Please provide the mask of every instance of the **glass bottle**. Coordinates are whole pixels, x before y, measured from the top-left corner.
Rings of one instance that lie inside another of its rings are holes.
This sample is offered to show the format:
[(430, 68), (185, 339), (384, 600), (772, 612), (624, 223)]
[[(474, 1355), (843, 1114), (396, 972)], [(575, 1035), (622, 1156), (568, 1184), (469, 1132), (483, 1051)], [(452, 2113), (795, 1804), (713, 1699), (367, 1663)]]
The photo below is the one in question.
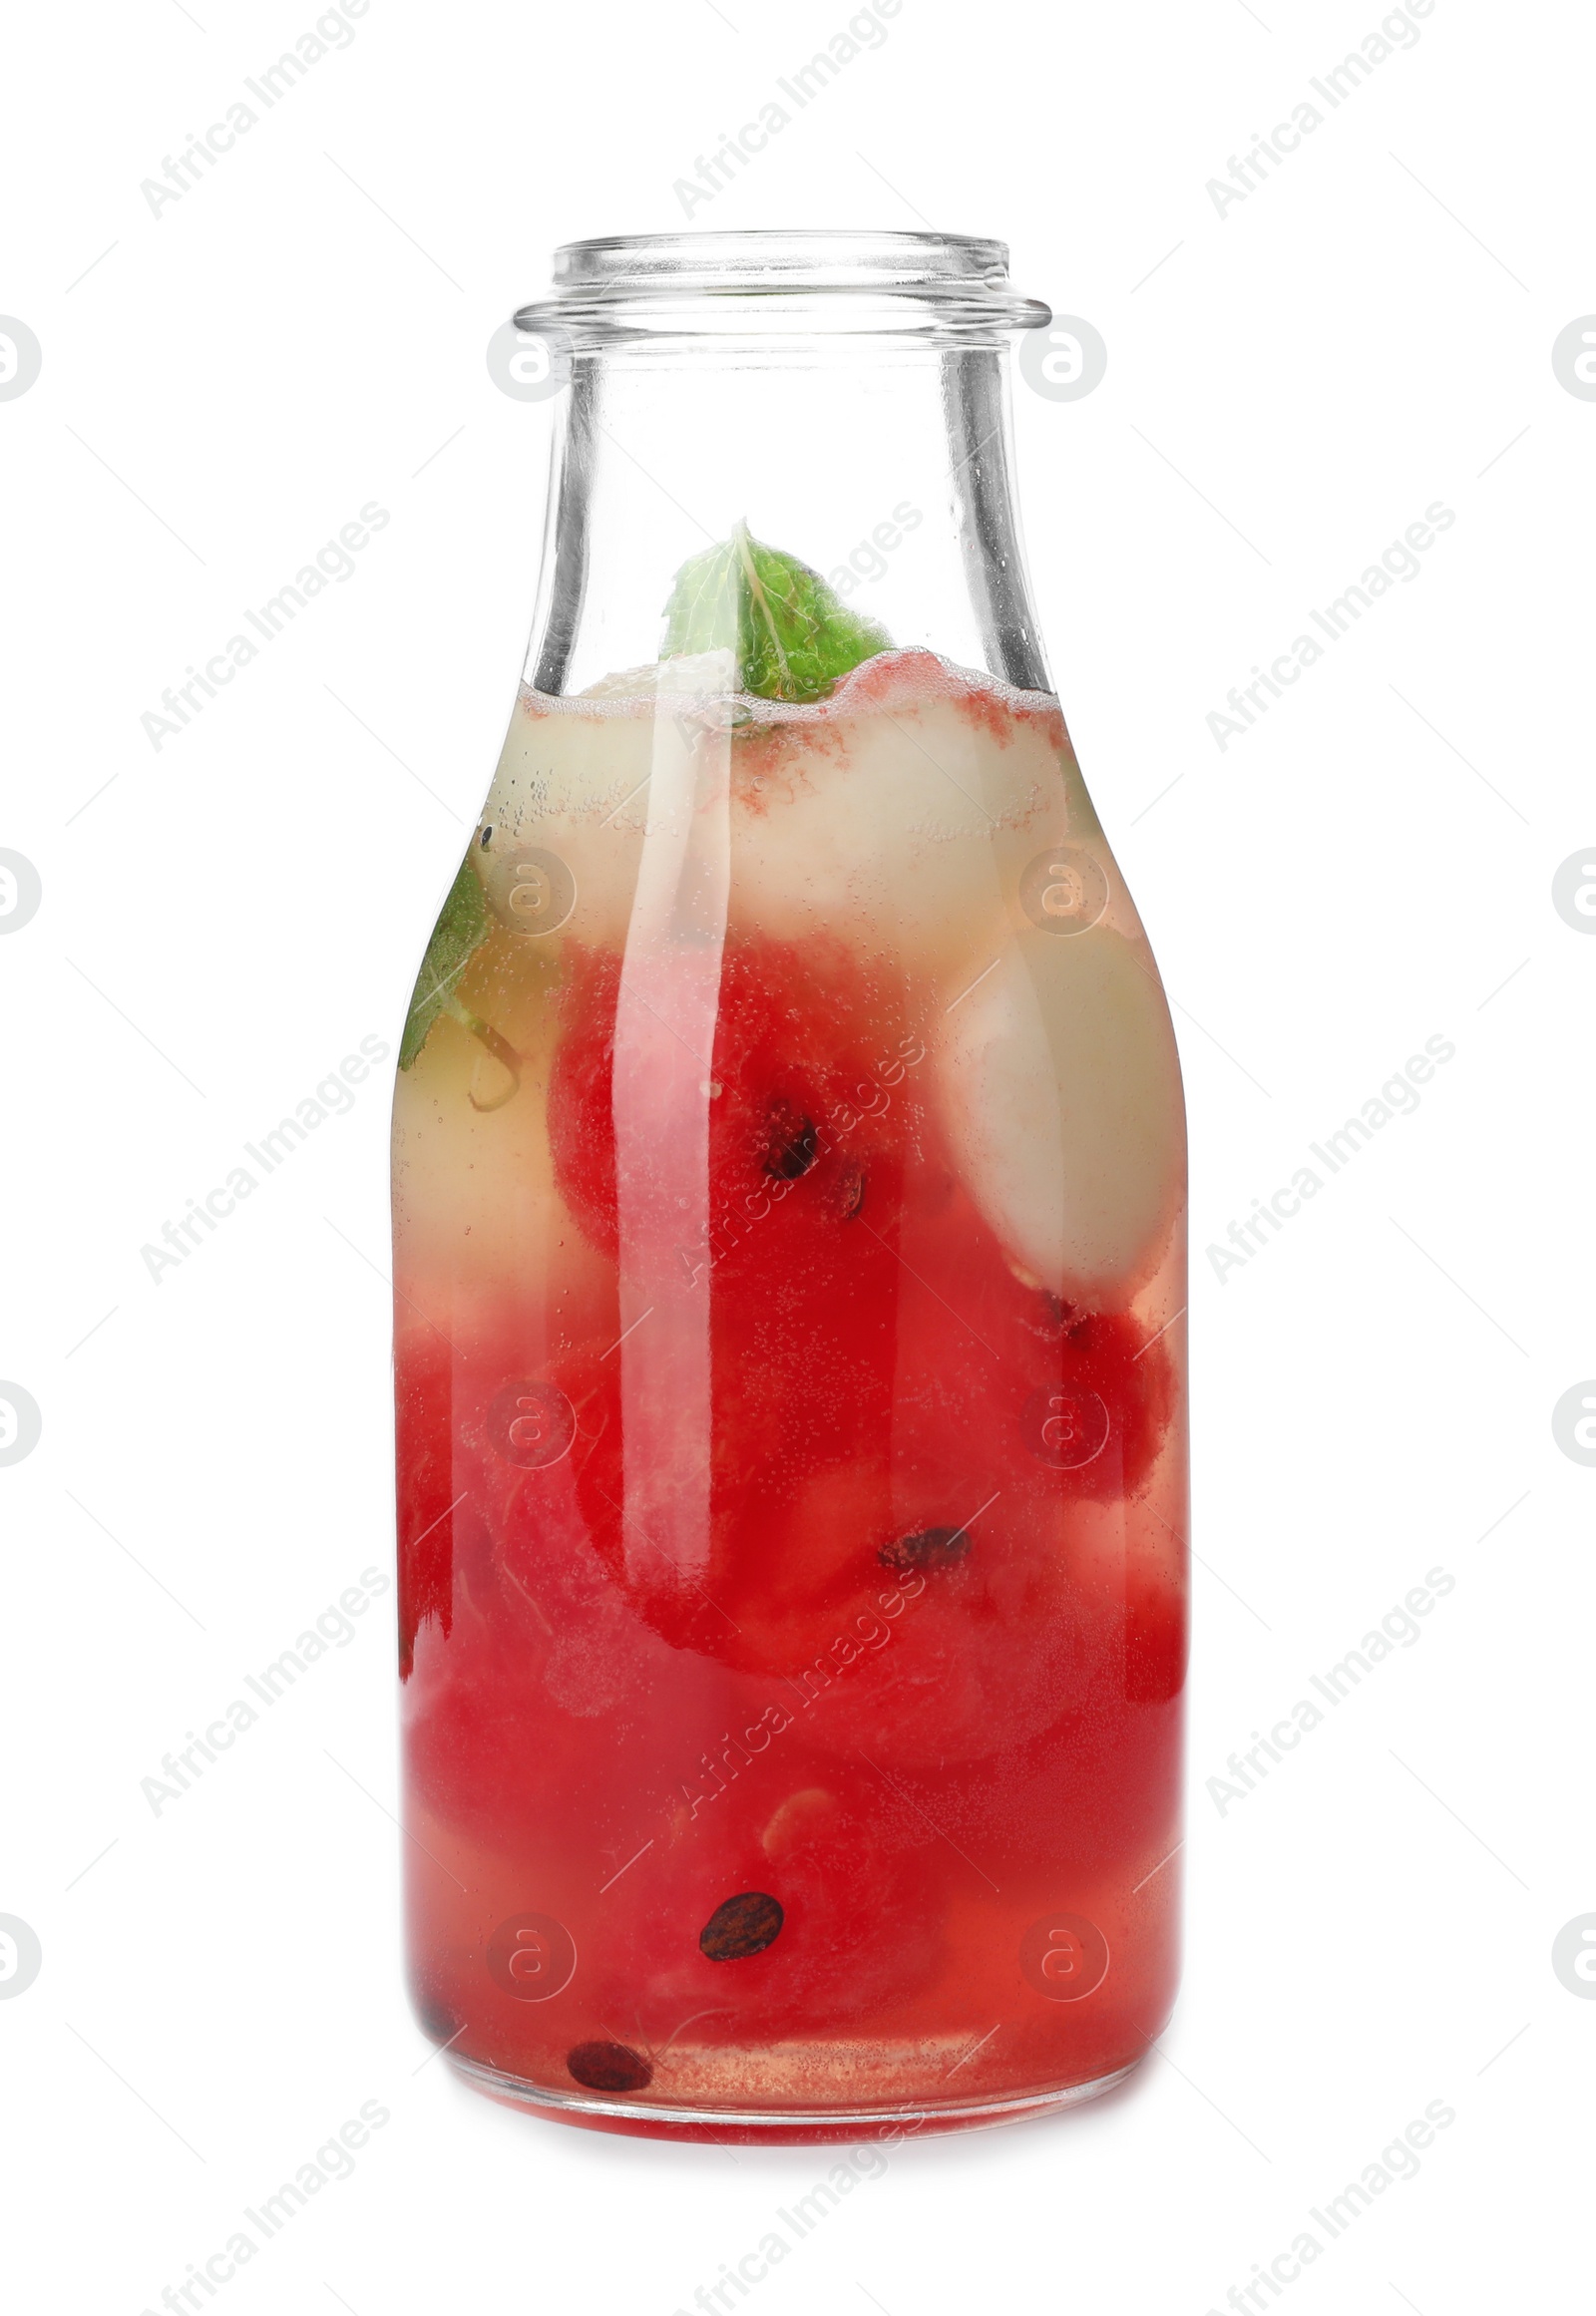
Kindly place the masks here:
[(516, 319), (560, 401), (541, 591), (525, 677), (487, 804), (426, 953), (403, 1041), (394, 1117), (398, 1496), (411, 1974), (420, 2018), (460, 2072), (487, 2091), (573, 2123), (667, 2135), (798, 2139), (987, 2123), (1081, 2101), (1121, 2079), (1165, 2021), (1175, 1988), (1186, 1520), (1183, 1112), (1174, 1039), (1152, 956), (1083, 784), (1040, 651), (1010, 489), (1006, 338), (1050, 317), (1009, 290), (1002, 243), (931, 234), (742, 233), (587, 241), (558, 253), (556, 295)]

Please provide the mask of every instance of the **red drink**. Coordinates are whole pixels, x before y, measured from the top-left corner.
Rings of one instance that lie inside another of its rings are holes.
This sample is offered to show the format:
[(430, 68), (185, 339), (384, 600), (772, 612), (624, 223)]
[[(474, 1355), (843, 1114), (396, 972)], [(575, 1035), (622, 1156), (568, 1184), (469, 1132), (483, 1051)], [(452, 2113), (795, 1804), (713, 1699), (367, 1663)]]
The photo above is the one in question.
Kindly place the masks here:
[(469, 955), (400, 1086), (396, 1111), (398, 1401), (411, 1941), (421, 2018), (478, 2081), (574, 2120), (689, 2134), (847, 2133), (910, 2110), (941, 2125), (1001, 2119), (1101, 2088), (1138, 2058), (1172, 2001), (1184, 1604), (1182, 1144), (1175, 1049), (1150, 954), (1082, 790), (1056, 702), (915, 651), (878, 651), (808, 704), (714, 690), (681, 659), (575, 698), (523, 693), (487, 812), (445, 916)]

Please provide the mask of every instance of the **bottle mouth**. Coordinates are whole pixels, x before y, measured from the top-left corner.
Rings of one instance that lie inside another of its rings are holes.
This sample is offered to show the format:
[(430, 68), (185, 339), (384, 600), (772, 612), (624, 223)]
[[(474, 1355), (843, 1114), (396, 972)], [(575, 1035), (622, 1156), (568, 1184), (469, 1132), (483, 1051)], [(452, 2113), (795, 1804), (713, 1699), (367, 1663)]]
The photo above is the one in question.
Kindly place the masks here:
[(711, 232), (603, 237), (565, 244), (554, 253), (554, 295), (517, 311), (514, 322), (521, 331), (566, 330), (575, 348), (628, 338), (708, 332), (747, 335), (832, 332), (971, 338), (1045, 326), (1052, 317), (1046, 304), (1017, 295), (1008, 281), (1008, 245), (994, 238), (936, 233), (824, 230)]

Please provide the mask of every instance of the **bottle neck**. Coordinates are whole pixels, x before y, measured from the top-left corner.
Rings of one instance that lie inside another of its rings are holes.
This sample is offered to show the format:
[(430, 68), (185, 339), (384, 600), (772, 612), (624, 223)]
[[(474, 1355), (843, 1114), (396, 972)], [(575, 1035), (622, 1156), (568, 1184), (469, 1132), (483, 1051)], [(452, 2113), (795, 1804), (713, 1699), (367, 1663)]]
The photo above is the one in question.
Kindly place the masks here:
[(665, 607), (681, 566), (745, 524), (756, 540), (815, 569), (850, 609), (880, 623), (896, 647), (920, 646), (1028, 690), (1047, 690), (1048, 679), (1026, 580), (1013, 495), (1004, 352), (1000, 341), (949, 344), (860, 336), (781, 338), (714, 336), (610, 343), (577, 352), (557, 423), (541, 589), (526, 680), (543, 693), (572, 693), (658, 659)]

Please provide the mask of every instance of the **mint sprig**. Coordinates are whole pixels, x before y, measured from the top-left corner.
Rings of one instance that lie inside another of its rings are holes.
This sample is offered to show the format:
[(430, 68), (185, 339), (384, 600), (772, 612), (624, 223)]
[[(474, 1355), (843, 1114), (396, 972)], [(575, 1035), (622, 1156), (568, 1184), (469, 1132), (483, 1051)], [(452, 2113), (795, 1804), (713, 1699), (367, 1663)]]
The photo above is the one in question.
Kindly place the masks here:
[(877, 622), (849, 609), (821, 575), (796, 558), (755, 541), (742, 521), (727, 540), (689, 559), (678, 572), (666, 609), (662, 657), (729, 649), (735, 654), (735, 687), (761, 697), (804, 703), (824, 698), (845, 673), (891, 645), (889, 633)]
[(488, 930), (488, 910), (483, 890), (468, 854), (445, 900), (428, 945), (414, 989), (400, 1047), (399, 1068), (408, 1071), (417, 1059), (436, 1020), (446, 1012), (474, 1030), (480, 1025), (455, 994), (455, 984)]

